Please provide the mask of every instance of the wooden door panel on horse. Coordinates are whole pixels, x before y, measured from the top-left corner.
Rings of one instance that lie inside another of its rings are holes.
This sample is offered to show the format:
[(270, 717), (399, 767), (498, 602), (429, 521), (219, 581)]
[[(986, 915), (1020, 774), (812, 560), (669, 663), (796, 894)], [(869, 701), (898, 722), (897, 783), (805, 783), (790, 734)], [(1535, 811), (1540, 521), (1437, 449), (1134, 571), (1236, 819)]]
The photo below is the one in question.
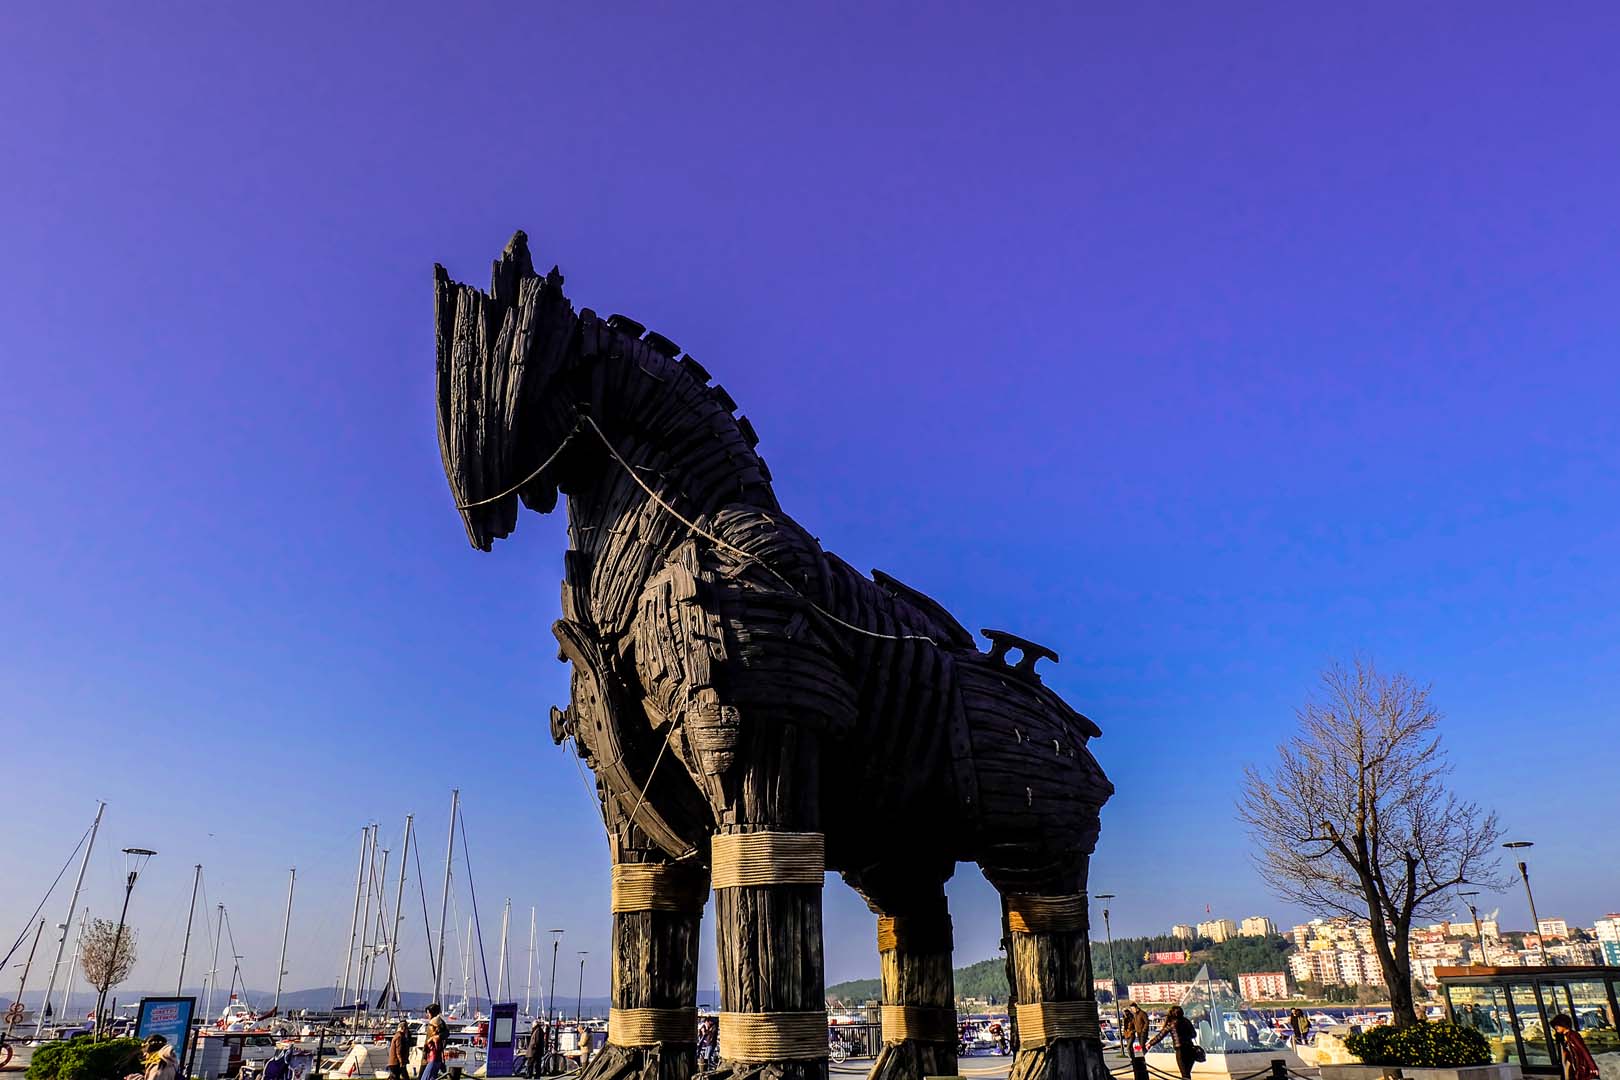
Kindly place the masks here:
[(827, 1073), (821, 920), (823, 872), (840, 871), (877, 913), (885, 1038), (872, 1077), (909, 1080), (956, 1070), (950, 920), (942, 890), (957, 861), (977, 861), (1004, 898), (1016, 1026), (1025, 1030), (1013, 1068), (1017, 1078), (1102, 1078), (1083, 899), (1088, 859), (1111, 786), (1087, 746), (1100, 731), (1043, 684), (1035, 664), (1056, 654), (1002, 631), (984, 631), (988, 652), (939, 603), (887, 574), (863, 575), (826, 550), (779, 506), (754, 428), (699, 362), (629, 318), (573, 309), (560, 272), (536, 273), (522, 232), (495, 263), (488, 293), (435, 272), (439, 440), (447, 477), (470, 542), (483, 551), (516, 529), (519, 503), (544, 514), (566, 499), (569, 538), (556, 638), (573, 671), (571, 703), (552, 712), (552, 732), (593, 770), (614, 862), (614, 957), (609, 1048), (592, 1063), (586, 1080), (687, 1080), (695, 1071), (696, 934), (706, 888), (713, 885), (721, 1002), (719, 1075), (818, 1080)]

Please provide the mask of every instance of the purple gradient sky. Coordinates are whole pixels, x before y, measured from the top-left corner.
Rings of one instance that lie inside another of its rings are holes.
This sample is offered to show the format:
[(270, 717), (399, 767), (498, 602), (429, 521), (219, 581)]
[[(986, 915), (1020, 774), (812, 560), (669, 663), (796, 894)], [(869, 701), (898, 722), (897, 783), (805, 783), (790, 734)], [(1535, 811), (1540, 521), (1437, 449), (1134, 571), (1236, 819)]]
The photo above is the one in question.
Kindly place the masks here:
[[(7, 151), (0, 209), (0, 459), (7, 469), (0, 546), (0, 731), (7, 751), (0, 921), (9, 942), (101, 797), (112, 803), (87, 902), (115, 910), (119, 845), (159, 849), (132, 909), (149, 949), (132, 986), (172, 979), (193, 862), (232, 914), (250, 983), (271, 985), (285, 867), (301, 869), (290, 986), (329, 985), (339, 969), (360, 823), (419, 814), (431, 881), (452, 783), (464, 788), (488, 939), (504, 895), (600, 958), (607, 941), (605, 847), (574, 766), (545, 743), (544, 711), (567, 692), (553, 649), (562, 522), (533, 516), (489, 557), (468, 550), (438, 465), (432, 410), (431, 263), (476, 281), (515, 227), (565, 270), (576, 302), (630, 314), (694, 351), (754, 419), (785, 505), (855, 566), (884, 568), (945, 601), (967, 625), (1012, 627), (1064, 654), (1048, 678), (1105, 729), (1096, 751), (1121, 791), (1106, 813), (1093, 888), (1118, 892), (1116, 933), (1146, 932), (1202, 914), (1295, 916), (1262, 892), (1231, 810), (1240, 766), (1269, 754), (1324, 663), (1359, 650), (1435, 683), (1464, 789), (1533, 840), (1540, 908), (1582, 922), (1619, 906), (1615, 702), (1620, 689), (1619, 272), (1614, 64), (1620, 16), (1611, 5), (1381, 5), (1348, 13), (1286, 4), (1005, 9), (1006, 5), (648, 7), (612, 20), (568, 5), (12, 5), (1, 18), (0, 113)], [(838, 885), (827, 913), (831, 979), (874, 973), (870, 916)], [(967, 867), (953, 884), (962, 961), (995, 953), (990, 890)], [(407, 983), (426, 985), (419, 923), (406, 937)], [(1507, 892), (1503, 921), (1525, 925), (1520, 895)]]

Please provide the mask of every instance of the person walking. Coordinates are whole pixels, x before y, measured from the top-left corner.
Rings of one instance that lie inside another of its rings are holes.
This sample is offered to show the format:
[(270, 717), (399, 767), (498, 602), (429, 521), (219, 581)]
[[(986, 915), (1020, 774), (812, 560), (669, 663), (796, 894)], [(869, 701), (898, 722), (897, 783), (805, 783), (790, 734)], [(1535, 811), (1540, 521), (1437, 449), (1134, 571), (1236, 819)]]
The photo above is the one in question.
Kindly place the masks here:
[(1577, 1032), (1569, 1015), (1561, 1013), (1553, 1017), (1551, 1023), (1558, 1047), (1562, 1073), (1564, 1080), (1595, 1080), (1599, 1075), (1599, 1069), (1581, 1035)]
[(435, 1001), (426, 1007), (427, 1018), (424, 1032), (423, 1059), (419, 1080), (433, 1080), (444, 1073), (449, 1032), (448, 1026), (441, 1016), (442, 1008)]
[(1296, 1007), (1290, 1010), (1288, 1023), (1292, 1038), (1292, 1044), (1296, 1049), (1307, 1042), (1310, 1034), (1310, 1021), (1303, 1009)]
[(400, 1020), (390, 1042), (388, 1062), (388, 1071), (390, 1080), (408, 1080), (408, 1064), (413, 1042), (409, 1025), (405, 1020)]
[(1129, 1058), (1143, 1054), (1149, 1038), (1151, 1027), (1151, 1019), (1136, 1001), (1128, 1002), (1124, 1015), (1124, 1029), (1123, 1036)]
[(180, 1068), (173, 1048), (162, 1035), (153, 1034), (142, 1043), (142, 1080), (176, 1080)]
[(522, 1075), (528, 1078), (541, 1077), (543, 1066), (542, 1060), (545, 1052), (545, 1034), (544, 1019), (536, 1018), (531, 1025), (526, 1050), (525, 1062)]
[(1170, 1038), (1177, 1061), (1179, 1071), (1183, 1080), (1190, 1080), (1195, 1062), (1202, 1059), (1202, 1052), (1195, 1042), (1196, 1032), (1192, 1024), (1185, 1016), (1183, 1009), (1178, 1005), (1169, 1009), (1158, 1032), (1154, 1034), (1144, 1049), (1144, 1053), (1166, 1037)]

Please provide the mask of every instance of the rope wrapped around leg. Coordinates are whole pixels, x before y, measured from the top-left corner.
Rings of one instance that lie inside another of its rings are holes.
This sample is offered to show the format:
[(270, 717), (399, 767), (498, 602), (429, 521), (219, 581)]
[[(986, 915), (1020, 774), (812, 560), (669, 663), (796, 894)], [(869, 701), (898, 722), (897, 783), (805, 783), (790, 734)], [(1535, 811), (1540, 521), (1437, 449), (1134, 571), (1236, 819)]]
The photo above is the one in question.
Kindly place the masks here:
[(1040, 1002), (1016, 1005), (1019, 1042), (1025, 1046), (1042, 1046), (1058, 1039), (1075, 1038), (1100, 1039), (1099, 1008), (1094, 999), (1056, 1002)]
[(827, 1016), (824, 1010), (801, 1012), (747, 1013), (723, 1012), (719, 1014), (719, 1051), (722, 1059), (745, 1062), (767, 1062), (824, 1058), (828, 1052)]
[(1007, 895), (1005, 899), (1009, 930), (1019, 933), (1044, 933), (1083, 932), (1089, 929), (1087, 897), (1082, 893), (1066, 896)]
[(792, 884), (823, 886), (825, 871), (825, 838), (820, 832), (761, 832), (717, 834), (711, 839), (711, 874), (713, 889)]
[(610, 1008), (608, 1023), (608, 1042), (625, 1047), (643, 1047), (666, 1043), (696, 1043), (697, 1015), (695, 1008), (646, 1008), (630, 1009)]
[(950, 953), (953, 948), (953, 926), (948, 912), (921, 915), (879, 916), (877, 920), (877, 945), (879, 953), (900, 950), (910, 953)]
[(892, 1005), (886, 1004), (879, 1008), (884, 1043), (897, 1043), (909, 1040), (950, 1044), (954, 1046), (958, 1037), (955, 1008), (943, 1006)]
[(707, 894), (700, 872), (690, 868), (663, 863), (619, 863), (612, 866), (611, 911), (617, 913), (656, 910), (701, 915)]

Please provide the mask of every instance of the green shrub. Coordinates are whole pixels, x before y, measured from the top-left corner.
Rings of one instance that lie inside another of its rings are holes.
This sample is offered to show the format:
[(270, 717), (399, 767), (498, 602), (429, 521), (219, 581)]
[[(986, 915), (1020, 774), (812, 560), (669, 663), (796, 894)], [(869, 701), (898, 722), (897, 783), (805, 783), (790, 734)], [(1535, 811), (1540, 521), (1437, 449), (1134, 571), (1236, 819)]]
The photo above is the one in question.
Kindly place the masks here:
[(118, 1080), (133, 1072), (140, 1072), (141, 1042), (132, 1038), (95, 1041), (89, 1038), (80, 1038), (64, 1043), (54, 1043), (39, 1047), (32, 1056), (25, 1080)]
[(1346, 1039), (1346, 1047), (1365, 1064), (1383, 1066), (1399, 1066), (1415, 1068), (1456, 1068), (1489, 1064), (1491, 1060), (1490, 1048), (1484, 1036), (1478, 1030), (1449, 1022), (1421, 1022), (1404, 1028), (1384, 1026), (1370, 1028)]

